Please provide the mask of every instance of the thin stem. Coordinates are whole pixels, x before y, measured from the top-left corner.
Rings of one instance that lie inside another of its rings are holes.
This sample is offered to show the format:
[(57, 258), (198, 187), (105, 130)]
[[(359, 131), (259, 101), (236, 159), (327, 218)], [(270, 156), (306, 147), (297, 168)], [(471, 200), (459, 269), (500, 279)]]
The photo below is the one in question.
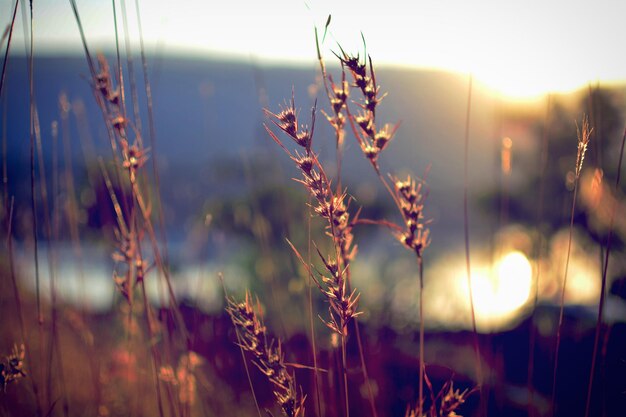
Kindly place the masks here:
[[(469, 191), (469, 143), (470, 129), (471, 109), (473, 82), (473, 77), (470, 73), (469, 79), (467, 109), (465, 129), (464, 154), (464, 194), (463, 198), (464, 224), (464, 235), (467, 279), (469, 292), (469, 297), (472, 323), (472, 327), (474, 338), (474, 347), (476, 358), (476, 374), (479, 386), (483, 386), (483, 379), (481, 359), (476, 321), (472, 283), (471, 275), (470, 252), (469, 221), (468, 197)], [(481, 403), (484, 403), (484, 398), (481, 398)]]
[[(142, 131), (142, 127), (139, 106), (138, 92), (137, 90), (135, 73), (130, 41), (130, 36), (128, 26), (128, 22), (126, 10), (126, 4), (125, 0), (121, 0), (120, 4), (121, 8), (122, 20), (124, 32), (125, 47), (126, 53), (128, 74), (129, 78), (131, 93), (131, 99), (133, 106), (134, 121), (136, 129), (140, 132)], [(142, 135), (137, 135), (138, 140)]]
[(365, 359), (361, 336), (359, 323), (358, 322), (358, 318), (354, 318), (355, 333), (357, 340), (358, 347), (361, 366), (365, 381), (368, 391), (368, 397), (373, 417), (377, 417), (378, 416), (374, 400), (374, 395), (370, 379), (368, 373), (366, 364)]
[(33, 18), (32, 13), (32, 0), (30, 2), (31, 20), (30, 35), (29, 66), (28, 70), (29, 76), (29, 90), (30, 112), (30, 160), (31, 182), (31, 207), (33, 219), (33, 231), (35, 267), (36, 291), (37, 315), (39, 324), (43, 324), (43, 316), (41, 308), (40, 287), (38, 249), (37, 224), (36, 192), (35, 194), (35, 130), (34, 107), (34, 88), (33, 65), (33, 35), (32, 22)]
[[(33, 59), (34, 52), (33, 31), (32, 25), (33, 15), (32, 0), (30, 0), (30, 44), (28, 64), (29, 88), (29, 105), (30, 109), (29, 113), (30, 133), (30, 166), (31, 206), (33, 222), (33, 230), (32, 230), (34, 249), (35, 276), (36, 292), (37, 316), (40, 351), (40, 363), (44, 365), (43, 352), (44, 352), (43, 345), (44, 334), (43, 323), (43, 315), (41, 305), (39, 262), (39, 247), (37, 231), (38, 227), (35, 179), (35, 139), (34, 94)], [(41, 403), (38, 395), (38, 415), (41, 416)], [(43, 368), (42, 370), (42, 379), (43, 377)]]
[[(56, 273), (58, 261), (54, 244), (59, 241), (60, 235), (60, 212), (55, 196), (59, 196), (58, 139), (58, 123), (54, 120), (52, 130), (52, 205), (51, 209), (46, 209), (45, 216), (47, 220), (47, 237), (48, 259), (51, 287), (51, 335), (49, 355), (49, 362), (51, 365), (48, 370), (48, 387), (52, 386), (52, 365), (54, 358), (54, 351), (56, 350), (57, 363), (55, 369), (59, 377), (61, 388), (61, 399), (63, 412), (66, 417), (69, 415), (69, 405), (66, 388), (62, 354), (59, 344), (58, 325), (58, 306), (56, 284)], [(43, 154), (41, 151), (41, 141), (39, 141), (39, 154), (40, 164), (43, 164)], [(41, 179), (42, 188), (46, 189), (46, 177), (42, 174)], [(49, 214), (52, 213), (52, 227), (50, 224)], [(47, 198), (43, 201), (48, 207)], [(53, 391), (49, 388), (49, 392)]]
[[(313, 277), (313, 273), (311, 269), (308, 269), (307, 281), (308, 285), (308, 305), (309, 321), (312, 350), (314, 369), (314, 382), (316, 397), (317, 411), (317, 415), (321, 416), (322, 412), (321, 403), (321, 398), (319, 384), (319, 374), (317, 358), (317, 354), (315, 330), (313, 315), (313, 301), (312, 297)], [(307, 226), (307, 264), (311, 266), (311, 257), (312, 251), (311, 244), (312, 240), (311, 235), (312, 205), (312, 198), (309, 193), (307, 206), (309, 207), (308, 211)]]
[(168, 258), (167, 239), (160, 184), (160, 176), (157, 162), (156, 133), (153, 108), (152, 88), (149, 79), (147, 59), (145, 54), (145, 50), (140, 9), (139, 4), (139, 0), (135, 0), (136, 11), (140, 45), (140, 49), (143, 73), (145, 94), (146, 94), (150, 148), (152, 156), (151, 160), (155, 186), (155, 193), (157, 200), (160, 231), (162, 243), (162, 253), (164, 264), (168, 266)]
[[(41, 197), (41, 201), (43, 208), (44, 239), (46, 248), (48, 275), (50, 281), (51, 319), (51, 336), (49, 342), (49, 353), (47, 375), (48, 400), (50, 406), (52, 399), (52, 366), (54, 349), (57, 344), (57, 325), (56, 321), (57, 311), (56, 275), (54, 266), (56, 263), (56, 252), (52, 242), (53, 238), (52, 227), (50, 219), (50, 208), (47, 185), (46, 170), (44, 161), (39, 118), (38, 112), (34, 103), (34, 129), (39, 175), (39, 181)], [(66, 397), (63, 397), (64, 411), (67, 407)], [(59, 374), (62, 384), (64, 385), (62, 370)], [(53, 159), (56, 159), (56, 145), (53, 154)], [(58, 172), (53, 172), (53, 176), (57, 176)], [(53, 183), (57, 182), (53, 177)]]
[(177, 308), (178, 304), (171, 282), (171, 278), (167, 269), (165, 268), (154, 229), (153, 225), (150, 219), (150, 211), (145, 202), (137, 183), (133, 183), (132, 186), (132, 191), (140, 209), (144, 222), (144, 226), (147, 231), (153, 252), (154, 259), (157, 266), (164, 275), (167, 287), (172, 315), (177, 321), (184, 338), (186, 344), (188, 347), (191, 339), (179, 309)]
[(0, 100), (2, 100), (2, 172), (3, 194), (3, 204), (5, 209), (5, 213), (8, 213), (9, 203), (8, 178), (7, 141), (7, 122), (8, 102), (7, 95), (0, 95)]
[[(69, 118), (70, 104), (66, 95), (62, 94), (59, 99), (59, 104), (61, 112), (61, 129), (64, 152), (64, 163), (65, 167), (64, 172), (65, 184), (67, 195), (67, 202), (66, 213), (73, 249), (77, 264), (80, 282), (79, 293), (81, 296), (85, 296), (85, 275), (84, 271), (82, 247), (78, 222), (78, 206), (76, 196), (76, 190), (73, 172), (73, 164), (71, 150), (71, 143)], [(81, 315), (85, 318), (85, 305), (81, 304)]]
[(116, 48), (117, 68), (118, 82), (118, 86), (120, 90), (120, 112), (123, 117), (126, 118), (125, 99), (123, 75), (120, 54), (119, 37), (117, 19), (117, 13), (116, 9), (115, 0), (112, 0), (112, 4), (114, 23), (115, 40)]
[(158, 354), (155, 343), (153, 343), (154, 336), (152, 330), (153, 326), (152, 321), (152, 315), (150, 305), (147, 296), (144, 279), (142, 279), (141, 284), (142, 294), (145, 311), (146, 323), (148, 329), (149, 341), (154, 370), (154, 382), (156, 390), (158, 408), (160, 417), (164, 417), (163, 403), (158, 373), (160, 368)]
[[(343, 373), (344, 392), (345, 402), (346, 417), (350, 417), (349, 406), (348, 382), (347, 373), (347, 357), (346, 340), (347, 336), (344, 332), (341, 336), (341, 353)], [(345, 328), (345, 324), (342, 319), (342, 329)]]
[(602, 324), (603, 309), (605, 301), (606, 285), (608, 270), (609, 260), (615, 216), (617, 209), (618, 201), (617, 197), (618, 193), (621, 174), (621, 168), (623, 159), (624, 147), (626, 140), (626, 128), (623, 134), (614, 189), (614, 198), (612, 207), (606, 246), (606, 250), (604, 256), (604, 264), (602, 272), (602, 279), (600, 297), (598, 308), (598, 316), (596, 326), (590, 374), (589, 379), (587, 397), (585, 411), (585, 417), (589, 416), (590, 405), (596, 361)]
[(560, 300), (560, 308), (556, 339), (555, 356), (555, 360), (553, 372), (551, 403), (551, 412), (554, 417), (556, 410), (555, 404), (556, 394), (556, 386), (559, 358), (559, 353), (560, 347), (562, 326), (564, 313), (564, 306), (568, 272), (569, 262), (571, 251), (571, 247), (573, 236), (573, 227), (578, 187), (578, 177), (576, 177), (574, 188), (574, 192), (571, 210), (568, 243), (565, 268), (564, 276)]
[[(34, 76), (33, 72), (34, 62), (33, 17), (33, 9), (32, 0), (29, 2), (30, 8), (30, 33), (29, 40), (30, 47), (28, 52), (29, 56), (28, 62), (30, 122), (30, 148), (31, 200), (31, 206), (33, 222), (33, 232), (34, 253), (35, 271), (36, 293), (37, 314), (40, 354), (40, 363), (44, 365), (43, 354), (43, 340), (44, 336), (43, 321), (43, 315), (41, 306), (40, 287), (39, 262), (38, 248), (37, 223), (36, 193), (35, 188), (35, 122), (34, 99)], [(42, 407), (41, 400), (37, 392), (35, 392), (37, 399), (37, 412), (38, 416), (42, 416)]]
[(91, 75), (92, 80), (96, 78), (96, 70), (94, 66), (93, 60), (89, 51), (84, 31), (75, 0), (69, 0), (71, 6), (76, 20), (79, 31), (81, 37), (82, 43), (87, 60)]
[[(244, 352), (242, 340), (237, 326), (234, 325), (239, 348), (242, 358), (248, 381), (255, 404), (257, 411), (259, 417), (263, 417), (262, 416), (261, 410), (257, 399), (252, 381)], [(222, 286), (222, 287), (226, 301), (229, 299), (228, 293), (225, 285), (223, 277), (221, 273), (219, 273), (218, 277)]]
[(537, 261), (537, 270), (530, 323), (529, 348), (529, 358), (527, 380), (527, 387), (529, 396), (528, 401), (528, 412), (531, 417), (535, 414), (534, 399), (534, 384), (532, 383), (534, 371), (534, 354), (536, 339), (536, 334), (534, 326), (539, 292), (539, 282), (541, 275), (541, 261), (543, 254), (544, 239), (542, 231), (542, 227), (544, 216), (545, 186), (546, 186), (546, 172), (548, 157), (548, 149), (549, 129), (551, 105), (551, 96), (548, 94), (547, 103), (547, 108), (545, 126), (543, 133), (540, 168), (539, 202), (537, 216), (537, 224), (539, 228), (536, 257)]
[(419, 283), (420, 287), (419, 300), (419, 318), (420, 322), (419, 339), (419, 393), (418, 406), (420, 410), (422, 409), (424, 400), (423, 391), (425, 366), (424, 361), (424, 326), (423, 303), (423, 292), (424, 288), (423, 271), (423, 261), (419, 258), (417, 258), (419, 273)]
[[(15, 300), (17, 312), (20, 328), (21, 338), (25, 348), (26, 357), (28, 361), (32, 361), (33, 358), (31, 353), (30, 346), (26, 339), (27, 335), (23, 313), (21, 299), (17, 279), (17, 274), (15, 268), (15, 258), (13, 244), (13, 232), (12, 228), (14, 209), (14, 197), (11, 197), (11, 200), (9, 210), (9, 215), (7, 221), (7, 245), (9, 260), (9, 265), (14, 298)], [(29, 379), (31, 383), (36, 400), (37, 415), (41, 417), (41, 412), (38, 391), (38, 387), (35, 378), (31, 376)]]
[[(368, 398), (370, 406), (372, 413), (372, 417), (378, 417), (377, 411), (375, 405), (375, 401), (370, 379), (369, 377), (365, 360), (363, 345), (360, 331), (360, 327), (358, 323), (358, 316), (353, 318), (355, 329), (355, 333), (359, 354), (361, 368), (363, 375), (364, 380), (368, 390)], [(345, 271), (346, 279), (346, 289), (347, 293), (351, 293), (351, 266), (348, 264)]]
[(9, 52), (12, 38), (13, 31), (19, 0), (16, 0), (15, 6), (13, 12), (7, 41), (7, 45), (3, 62), (2, 71), (0, 78), (0, 97), (2, 97), (2, 94), (5, 78), (8, 61)]
[(22, 342), (26, 343), (26, 334), (24, 320), (22, 310), (21, 297), (20, 297), (16, 274), (14, 260), (13, 242), (12, 233), (12, 224), (14, 209), (14, 199), (12, 196), (9, 211), (9, 215), (7, 219), (7, 247), (9, 254), (9, 262), (12, 285), (13, 285), (13, 293), (16, 305), (20, 327)]

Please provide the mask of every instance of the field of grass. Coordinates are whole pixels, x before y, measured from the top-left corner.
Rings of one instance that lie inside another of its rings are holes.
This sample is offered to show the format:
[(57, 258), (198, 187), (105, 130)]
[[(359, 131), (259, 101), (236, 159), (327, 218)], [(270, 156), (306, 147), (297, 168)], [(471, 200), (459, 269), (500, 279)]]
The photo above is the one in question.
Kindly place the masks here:
[[(403, 80), (368, 56), (366, 40), (360, 53), (324, 41), (331, 19), (310, 40), (317, 46), (315, 73), (303, 88), (280, 73), (281, 91), (292, 92), (275, 101), (269, 99), (261, 69), (255, 69), (256, 102), (246, 103), (259, 117), (250, 135), (257, 142), (235, 156), (224, 142), (237, 141), (239, 124), (251, 118), (210, 103), (222, 90), (235, 91), (217, 79), (240, 67), (219, 63), (216, 79), (191, 86), (205, 101), (208, 144), (196, 148), (178, 137), (163, 137), (160, 106), (181, 119), (164, 131), (190, 134), (185, 119), (195, 114), (191, 104), (173, 97), (203, 62), (180, 63), (182, 76), (155, 95), (155, 58), (127, 45), (116, 26), (117, 49), (108, 55), (93, 51), (76, 2), (70, 0), (84, 48), (82, 74), (65, 74), (62, 59), (36, 60), (32, 28), (25, 56), (15, 53), (11, 42), (20, 1), (11, 5), (11, 22), (2, 36), (3, 70), (0, 86), (3, 179), (0, 254), (0, 416), (622, 416), (626, 409), (626, 241), (624, 190), (620, 177), (626, 130), (624, 88), (603, 89), (599, 84), (571, 95), (547, 95), (538, 105), (494, 101), (493, 134), (475, 125), (486, 99), (472, 77), (445, 78), (444, 87), (461, 82), (449, 117), (454, 129), (439, 122), (442, 138), (453, 131), (451, 144), (435, 137), (428, 143), (409, 127), (419, 118), (439, 120)], [(76, 79), (82, 88), (54, 84), (41, 87), (36, 73), (50, 75), (61, 64), (61, 73)], [(425, 148), (443, 159), (402, 163)], [(411, 120), (400, 120), (390, 109), (405, 107)], [(57, 101), (37, 100), (52, 91)], [(384, 79), (398, 94), (388, 94)]]

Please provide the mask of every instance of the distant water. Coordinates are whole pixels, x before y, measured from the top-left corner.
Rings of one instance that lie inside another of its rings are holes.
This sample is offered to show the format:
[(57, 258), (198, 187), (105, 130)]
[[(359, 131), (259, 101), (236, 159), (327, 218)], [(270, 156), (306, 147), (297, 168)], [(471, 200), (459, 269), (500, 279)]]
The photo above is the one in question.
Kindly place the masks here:
[[(39, 269), (40, 291), (44, 300), (50, 303), (53, 287), (59, 303), (83, 307), (88, 311), (97, 312), (110, 310), (121, 296), (114, 283), (113, 274), (116, 269), (116, 265), (111, 256), (113, 250), (105, 245), (81, 245), (79, 258), (75, 247), (69, 244), (57, 243), (50, 252), (45, 245), (39, 248)], [(171, 281), (177, 301), (190, 303), (209, 313), (215, 313), (223, 308), (223, 290), (218, 278), (219, 272), (227, 277), (226, 284), (228, 288), (240, 290), (249, 282), (248, 273), (238, 265), (215, 258), (202, 262), (197, 260), (180, 267), (181, 248), (174, 246), (170, 248), (174, 258), (172, 264), (176, 266), (171, 274)], [(33, 295), (36, 291), (35, 271), (32, 248), (19, 247), (16, 251), (16, 262), (22, 288)], [(166, 290), (164, 278), (153, 269), (147, 276), (146, 283), (148, 298), (155, 306), (167, 306), (170, 299)], [(149, 250), (145, 255), (145, 259), (150, 261), (154, 259)]]

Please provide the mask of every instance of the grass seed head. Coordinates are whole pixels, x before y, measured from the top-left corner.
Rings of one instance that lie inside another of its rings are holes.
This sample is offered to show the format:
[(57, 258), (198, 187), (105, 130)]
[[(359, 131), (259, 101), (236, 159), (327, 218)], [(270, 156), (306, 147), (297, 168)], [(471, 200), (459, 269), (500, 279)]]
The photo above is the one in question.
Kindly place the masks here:
[(300, 417), (304, 415), (304, 407), (305, 397), (296, 383), (295, 376), (287, 370), (280, 340), (276, 341), (268, 336), (266, 330), (253, 305), (250, 294), (246, 293), (244, 302), (238, 302), (231, 298), (227, 298), (228, 305), (226, 309), (239, 335), (239, 345), (242, 349), (251, 353), (255, 358), (255, 364), (274, 386), (274, 396), (283, 413), (287, 417)]
[(27, 376), (24, 370), (25, 346), (22, 344), (18, 350), (17, 345), (14, 345), (12, 353), (4, 358), (4, 360), (0, 362), (0, 389), (5, 392), (8, 385), (17, 381)]
[(582, 122), (582, 129), (579, 129), (577, 124), (577, 135), (578, 143), (577, 150), (576, 167), (575, 174), (577, 180), (580, 175), (582, 168), (584, 159), (593, 130), (594, 129), (589, 127), (588, 117), (584, 115)]

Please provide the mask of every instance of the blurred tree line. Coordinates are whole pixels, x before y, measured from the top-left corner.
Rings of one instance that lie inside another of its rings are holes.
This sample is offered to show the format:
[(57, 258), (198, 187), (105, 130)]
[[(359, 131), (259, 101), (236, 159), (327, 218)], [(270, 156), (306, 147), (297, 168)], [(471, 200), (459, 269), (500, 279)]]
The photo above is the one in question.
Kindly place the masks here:
[[(626, 188), (622, 180), (615, 194), (615, 185), (624, 129), (625, 90), (590, 86), (588, 90), (579, 92), (576, 96), (549, 96), (543, 112), (526, 118), (533, 144), (524, 153), (513, 149), (510, 155), (515, 173), (515, 179), (506, 178), (507, 173), (500, 170), (500, 185), (498, 189), (487, 191), (480, 199), (480, 206), (495, 219), (500, 218), (500, 228), (509, 223), (522, 225), (541, 234), (545, 239), (549, 239), (560, 230), (569, 227), (574, 187), (577, 146), (577, 131), (581, 126), (583, 117), (587, 117), (593, 131), (581, 174), (574, 218), (574, 227), (598, 245), (600, 257), (607, 241), (613, 198), (618, 200), (611, 245), (612, 254), (623, 252), (626, 238), (620, 219), (624, 217), (624, 192)], [(624, 266), (614, 264), (612, 269), (619, 271), (612, 278), (624, 277)], [(504, 125), (508, 118), (520, 118), (519, 114), (511, 113), (502, 116)]]

